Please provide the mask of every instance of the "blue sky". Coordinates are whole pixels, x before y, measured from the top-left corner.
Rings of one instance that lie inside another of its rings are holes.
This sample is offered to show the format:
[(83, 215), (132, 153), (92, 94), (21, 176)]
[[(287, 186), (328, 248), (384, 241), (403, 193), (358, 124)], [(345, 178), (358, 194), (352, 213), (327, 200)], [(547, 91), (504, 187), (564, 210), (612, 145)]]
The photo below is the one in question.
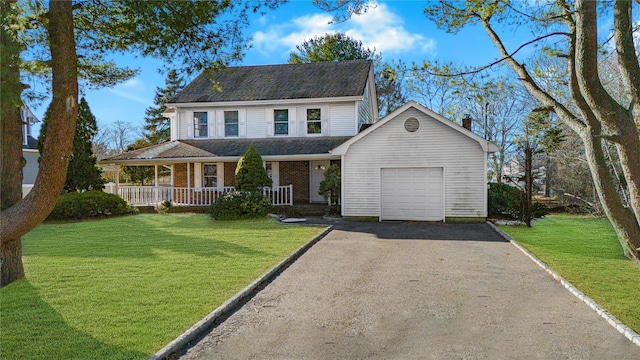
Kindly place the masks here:
[[(425, 60), (453, 61), (460, 65), (483, 65), (497, 58), (497, 52), (481, 27), (467, 28), (454, 36), (436, 28), (423, 14), (424, 1), (380, 1), (364, 15), (354, 17), (344, 23), (329, 24), (333, 16), (313, 6), (310, 1), (294, 0), (263, 16), (255, 16), (245, 34), (252, 38), (252, 46), (240, 64), (251, 65), (286, 63), (292, 50), (305, 40), (331, 32), (342, 31), (351, 37), (362, 41), (365, 46), (380, 52), (385, 60), (401, 59), (408, 64)], [(152, 105), (156, 87), (164, 85), (164, 75), (156, 71), (162, 65), (158, 60), (124, 56), (115, 57), (118, 64), (139, 67), (141, 71), (138, 76), (112, 88), (88, 91), (84, 94), (100, 126), (105, 126), (119, 120), (128, 122), (139, 128), (143, 125), (145, 109)], [(32, 110), (41, 119), (47, 104)], [(519, 44), (523, 40), (513, 37)]]

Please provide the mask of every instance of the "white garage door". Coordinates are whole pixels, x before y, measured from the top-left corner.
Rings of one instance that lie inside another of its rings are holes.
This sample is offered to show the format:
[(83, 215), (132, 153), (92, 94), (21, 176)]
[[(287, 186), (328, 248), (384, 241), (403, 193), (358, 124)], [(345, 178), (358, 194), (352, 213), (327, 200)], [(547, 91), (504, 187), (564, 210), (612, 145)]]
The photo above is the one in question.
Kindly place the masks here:
[(382, 169), (381, 180), (382, 187), (381, 192), (382, 196), (381, 207), (381, 220), (406, 220), (439, 221), (444, 220), (443, 207), (443, 168), (390, 168)]

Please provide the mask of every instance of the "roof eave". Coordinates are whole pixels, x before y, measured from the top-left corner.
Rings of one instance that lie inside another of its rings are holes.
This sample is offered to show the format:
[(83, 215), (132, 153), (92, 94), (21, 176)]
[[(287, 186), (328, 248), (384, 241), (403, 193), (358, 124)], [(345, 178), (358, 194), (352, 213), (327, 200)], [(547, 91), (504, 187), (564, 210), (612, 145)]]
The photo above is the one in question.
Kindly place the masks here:
[[(190, 157), (168, 158), (142, 159), (101, 160), (97, 163), (104, 165), (110, 164), (130, 166), (147, 166), (165, 164), (192, 163), (237, 162), (242, 156), (220, 156), (218, 157)], [(323, 153), (319, 154), (307, 154), (285, 155), (265, 155), (261, 157), (265, 161), (299, 161), (322, 160), (335, 160), (340, 158), (339, 156), (328, 153)]]
[(202, 102), (174, 103), (167, 103), (167, 106), (172, 106), (177, 108), (196, 107), (213, 107), (252, 106), (277, 105), (286, 104), (309, 103), (345, 102), (350, 102), (361, 101), (363, 98), (362, 94), (357, 96), (330, 97), (324, 98), (307, 98), (285, 99), (263, 100), (237, 101)]

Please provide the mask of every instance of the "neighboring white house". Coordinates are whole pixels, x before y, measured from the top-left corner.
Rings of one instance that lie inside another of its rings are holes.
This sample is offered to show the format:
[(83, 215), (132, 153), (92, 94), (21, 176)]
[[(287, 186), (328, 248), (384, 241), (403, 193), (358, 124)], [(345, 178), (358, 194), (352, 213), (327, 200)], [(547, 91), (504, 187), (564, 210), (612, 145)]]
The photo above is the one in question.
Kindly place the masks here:
[(177, 205), (208, 205), (223, 192), (232, 189), (237, 161), (250, 146), (258, 150), (273, 181), (273, 189), (264, 189), (274, 205), (286, 205), (326, 202), (317, 192), (325, 171), (332, 163), (340, 164), (342, 171), (342, 216), (367, 217), (383, 220), (425, 220), (430, 221), (484, 219), (487, 215), (487, 154), (499, 150), (495, 145), (413, 101), (378, 122), (374, 79), (371, 60), (239, 67), (200, 75), (172, 99), (165, 114), (171, 121), (171, 141), (126, 153), (100, 161), (118, 166), (139, 165), (167, 166), (171, 168), (171, 186), (121, 186), (117, 192), (131, 203), (140, 204), (169, 201)]
[(21, 108), (20, 113), (22, 122), (23, 144), (23, 156), (26, 162), (23, 170), (22, 193), (23, 197), (27, 195), (33, 187), (38, 171), (39, 167), (38, 163), (39, 153), (37, 149), (37, 139), (32, 136), (32, 126), (39, 121), (27, 106)]
[(484, 219), (487, 215), (487, 154), (498, 151), (497, 146), (426, 108), (415, 101), (411, 101), (330, 152), (341, 156), (342, 172), (342, 215), (353, 217), (373, 217), (383, 220), (411, 220), (430, 221)]

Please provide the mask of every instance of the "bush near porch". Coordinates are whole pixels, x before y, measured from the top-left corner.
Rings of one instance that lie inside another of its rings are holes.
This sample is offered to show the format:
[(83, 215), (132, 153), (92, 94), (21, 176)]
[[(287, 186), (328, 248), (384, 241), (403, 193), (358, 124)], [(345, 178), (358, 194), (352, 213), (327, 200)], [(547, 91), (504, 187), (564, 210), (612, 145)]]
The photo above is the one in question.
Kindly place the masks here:
[(561, 215), (549, 215), (545, 219), (537, 220), (532, 228), (521, 226), (500, 226), (500, 228), (539, 258), (559, 274), (633, 330), (640, 333), (640, 313), (638, 309), (640, 302), (640, 267), (625, 257), (614, 230), (607, 218), (596, 218), (589, 216)]
[(0, 289), (1, 323), (0, 342), (1, 358), (9, 359), (146, 359), (322, 230), (316, 227), (283, 226), (270, 219), (227, 221), (215, 221), (203, 214), (142, 214), (134, 216), (61, 224), (43, 224), (22, 238), (26, 278)]

